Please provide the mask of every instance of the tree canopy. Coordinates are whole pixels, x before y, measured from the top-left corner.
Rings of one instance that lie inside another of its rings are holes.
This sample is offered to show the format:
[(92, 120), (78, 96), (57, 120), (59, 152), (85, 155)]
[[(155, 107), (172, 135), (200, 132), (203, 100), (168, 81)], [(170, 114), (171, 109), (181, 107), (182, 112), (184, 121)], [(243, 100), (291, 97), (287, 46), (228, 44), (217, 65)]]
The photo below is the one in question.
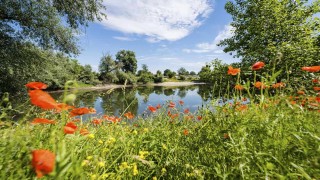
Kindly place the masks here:
[(137, 60), (135, 54), (135, 52), (128, 50), (122, 50), (118, 52), (117, 51), (116, 57), (116, 61), (117, 59), (118, 63), (122, 63), (122, 67), (121, 69), (125, 72), (130, 72), (134, 74), (136, 73), (137, 69)]
[(220, 42), (219, 46), (224, 46), (224, 52), (236, 53), (236, 57), (242, 57), (242, 64), (248, 66), (257, 61), (263, 61), (268, 64), (276, 65), (280, 69), (286, 68), (294, 73), (298, 72), (301, 66), (315, 64), (319, 62), (319, 48), (316, 44), (320, 26), (320, 19), (312, 16), (320, 11), (320, 1), (316, 0), (309, 4), (307, 0), (301, 0), (297, 1), (293, 0), (235, 0), (234, 2), (228, 1), (225, 6), (226, 11), (231, 15), (233, 20), (230, 25), (234, 28), (233, 36)]
[(2, 0), (0, 4), (0, 42), (1, 48), (5, 48), (6, 44), (16, 42), (23, 43), (27, 41), (45, 49), (54, 49), (69, 54), (78, 54), (79, 50), (76, 44), (75, 34), (80, 26), (87, 26), (89, 21), (99, 20), (106, 15), (101, 11), (105, 8), (101, 0), (35, 0), (14, 1), (10, 0)]

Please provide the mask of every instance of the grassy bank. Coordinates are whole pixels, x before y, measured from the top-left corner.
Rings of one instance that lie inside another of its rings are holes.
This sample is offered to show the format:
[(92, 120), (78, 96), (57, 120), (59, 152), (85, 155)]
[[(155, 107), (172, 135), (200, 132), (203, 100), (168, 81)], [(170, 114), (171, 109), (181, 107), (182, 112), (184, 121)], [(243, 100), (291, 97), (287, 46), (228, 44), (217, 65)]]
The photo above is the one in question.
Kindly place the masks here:
[[(56, 120), (54, 124), (40, 124), (22, 123), (10, 128), (1, 129), (0, 151), (1, 155), (0, 162), (0, 179), (33, 179), (36, 175), (31, 165), (32, 158), (31, 151), (38, 149), (48, 149), (56, 155), (54, 170), (44, 177), (50, 179), (143, 179), (219, 179), (288, 179), (320, 179), (320, 173), (320, 120), (320, 113), (316, 110), (310, 110), (292, 102), (287, 96), (277, 96), (260, 104), (252, 103), (243, 106), (240, 102), (232, 105), (216, 106), (215, 111), (204, 109), (196, 114), (192, 114), (182, 111), (184, 106), (177, 103), (174, 108), (167, 107), (171, 104), (164, 104), (161, 108), (151, 112), (146, 119), (139, 118), (132, 120), (123, 117), (122, 121), (115, 123), (107, 116), (94, 118), (88, 123), (75, 122), (77, 129), (74, 134), (66, 134), (65, 129), (66, 123), (75, 119), (70, 119), (66, 111), (60, 113), (48, 112), (39, 112), (38, 116)], [(80, 129), (87, 129), (89, 133), (80, 133)]]

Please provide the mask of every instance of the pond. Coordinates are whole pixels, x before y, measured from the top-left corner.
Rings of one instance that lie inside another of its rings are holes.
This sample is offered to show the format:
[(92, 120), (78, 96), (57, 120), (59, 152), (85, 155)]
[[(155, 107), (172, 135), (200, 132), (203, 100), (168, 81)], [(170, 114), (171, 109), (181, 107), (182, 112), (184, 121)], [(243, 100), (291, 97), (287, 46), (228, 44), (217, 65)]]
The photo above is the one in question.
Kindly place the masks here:
[[(185, 109), (189, 109), (191, 113), (195, 112), (200, 108), (206, 106), (210, 103), (211, 95), (210, 90), (210, 86), (206, 85), (192, 85), (188, 86), (180, 86), (176, 87), (168, 86), (148, 86), (128, 87), (124, 89), (118, 88), (111, 90), (99, 90), (81, 91), (77, 92), (77, 98), (75, 102), (75, 107), (94, 107), (96, 110), (98, 115), (103, 114), (119, 116), (124, 112), (131, 112), (135, 115), (142, 115), (148, 112), (148, 106), (157, 106), (158, 104), (162, 105), (171, 101), (175, 102), (178, 106), (179, 101), (184, 101), (183, 106), (180, 105), (176, 108), (180, 108), (182, 112)], [(55, 92), (50, 94), (56, 99), (61, 102), (63, 96), (63, 92)]]

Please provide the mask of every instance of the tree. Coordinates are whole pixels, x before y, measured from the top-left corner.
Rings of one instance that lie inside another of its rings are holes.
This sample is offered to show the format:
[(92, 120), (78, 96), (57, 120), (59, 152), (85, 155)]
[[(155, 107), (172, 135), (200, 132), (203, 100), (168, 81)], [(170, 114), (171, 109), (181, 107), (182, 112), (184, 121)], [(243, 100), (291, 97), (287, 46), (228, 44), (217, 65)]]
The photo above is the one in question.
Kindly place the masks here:
[(142, 70), (139, 70), (137, 74), (139, 78), (138, 77), (138, 82), (140, 82), (144, 83), (144, 84), (149, 82), (153, 82), (153, 74), (148, 70), (148, 66), (146, 64), (142, 64)]
[(134, 74), (136, 73), (137, 69), (137, 60), (133, 51), (127, 50), (122, 50), (118, 52), (117, 51), (116, 57), (117, 63), (122, 63), (122, 65), (123, 65), (121, 69), (125, 72), (130, 72)]
[(179, 76), (180, 74), (180, 76), (183, 75), (188, 75), (189, 73), (185, 68), (181, 67), (180, 70), (179, 68), (177, 72)]
[(163, 76), (160, 70), (158, 70), (155, 75), (154, 78), (153, 77), (155, 83), (159, 83), (163, 82)]
[[(278, 69), (285, 69), (290, 70), (292, 74), (298, 76), (301, 71), (301, 66), (310, 65), (317, 65), (319, 61), (318, 57), (319, 49), (315, 44), (317, 34), (319, 34), (319, 27), (320, 19), (312, 16), (320, 11), (320, 1), (317, 0), (308, 5), (306, 0), (235, 0), (235, 2), (227, 2), (225, 6), (226, 11), (232, 16), (233, 20), (231, 24), (234, 29), (233, 36), (220, 42), (219, 46), (225, 46), (224, 52), (236, 52), (236, 57), (242, 57), (242, 64), (249, 66), (258, 61), (264, 61), (268, 66), (265, 68), (271, 70), (274, 66)], [(285, 77), (286, 73), (282, 73), (281, 77)]]
[(190, 71), (190, 75), (195, 76), (197, 74), (193, 71)]
[(79, 53), (74, 34), (78, 31), (80, 26), (87, 26), (90, 21), (100, 20), (107, 15), (102, 12), (105, 8), (102, 0), (81, 0), (77, 1), (69, 0), (26, 0), (22, 1), (2, 0), (0, 4), (0, 40), (2, 48), (8, 41), (21, 42), (27, 41), (46, 49), (55, 49), (70, 54), (70, 53), (75, 54)]
[(100, 71), (99, 79), (105, 82), (109, 82), (113, 83), (118, 81), (118, 79), (116, 75), (116, 70), (119, 70), (122, 66), (122, 64), (121, 63), (117, 63), (112, 57), (111, 55), (106, 55), (101, 58), (99, 66), (99, 73)]

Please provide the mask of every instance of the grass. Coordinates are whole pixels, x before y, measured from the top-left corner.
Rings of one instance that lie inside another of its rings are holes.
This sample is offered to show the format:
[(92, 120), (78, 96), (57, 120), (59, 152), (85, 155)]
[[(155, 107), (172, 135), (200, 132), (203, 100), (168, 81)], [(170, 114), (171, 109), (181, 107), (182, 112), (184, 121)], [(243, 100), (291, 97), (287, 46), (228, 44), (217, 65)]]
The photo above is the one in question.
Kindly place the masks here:
[[(77, 122), (79, 127), (86, 128), (90, 131), (90, 135), (80, 135), (78, 131), (74, 134), (64, 134), (63, 129), (69, 119), (65, 113), (41, 112), (37, 115), (57, 120), (58, 124), (50, 125), (34, 125), (22, 122), (14, 126), (0, 130), (0, 179), (32, 179), (36, 176), (31, 164), (31, 151), (35, 149), (46, 149), (56, 153), (55, 170), (51, 173), (46, 175), (44, 179), (320, 179), (320, 113), (316, 110), (309, 110), (299, 105), (291, 103), (288, 97), (279, 95), (269, 99), (258, 105), (252, 102), (246, 106), (238, 105), (215, 106), (215, 111), (203, 109), (195, 114), (185, 114), (179, 110), (181, 105), (177, 105), (175, 109), (170, 109), (170, 113), (179, 113), (178, 117), (172, 119), (168, 114), (168, 108), (167, 104), (144, 119), (140, 117), (133, 121), (124, 119), (121, 123), (111, 123), (105, 120), (99, 125)], [(197, 116), (201, 116), (202, 120), (198, 120)]]

